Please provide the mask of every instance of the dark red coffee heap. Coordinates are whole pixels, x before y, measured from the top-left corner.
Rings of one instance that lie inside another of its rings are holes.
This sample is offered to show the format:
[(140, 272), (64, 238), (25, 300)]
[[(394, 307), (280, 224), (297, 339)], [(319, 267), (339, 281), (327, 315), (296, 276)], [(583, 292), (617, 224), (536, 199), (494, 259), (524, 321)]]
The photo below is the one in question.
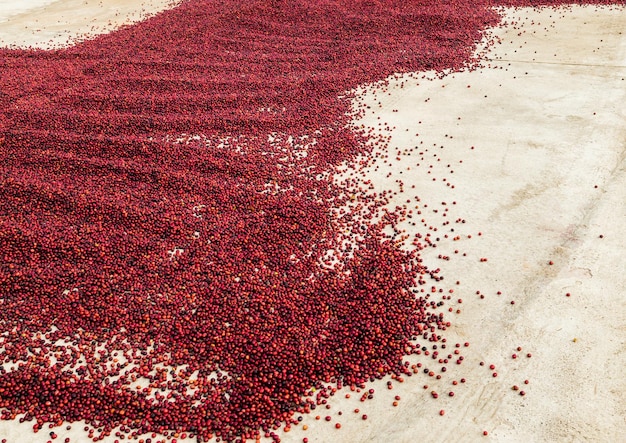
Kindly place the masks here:
[[(488, 1), (190, 1), (139, 24), (67, 49), (48, 51), (0, 50), (0, 326), (4, 363), (14, 368), (0, 371), (0, 406), (3, 420), (25, 414), (38, 430), (46, 423), (85, 420), (104, 435), (116, 426), (130, 434), (150, 431), (185, 430), (206, 439), (215, 434), (226, 440), (272, 433), (296, 413), (311, 409), (310, 388), (330, 383), (358, 385), (385, 374), (406, 372), (402, 357), (413, 351), (412, 337), (434, 338), (441, 321), (412, 290), (427, 272), (414, 253), (402, 252), (379, 228), (357, 216), (337, 219), (330, 210), (348, 202), (348, 192), (332, 182), (333, 166), (368, 152), (368, 138), (349, 129), (350, 89), (382, 79), (391, 73), (462, 67), (468, 61), (482, 30), (499, 22)], [(341, 246), (341, 238), (352, 238), (352, 247)], [(325, 253), (335, 249), (335, 264)], [(536, 2), (498, 2), (519, 5)]]

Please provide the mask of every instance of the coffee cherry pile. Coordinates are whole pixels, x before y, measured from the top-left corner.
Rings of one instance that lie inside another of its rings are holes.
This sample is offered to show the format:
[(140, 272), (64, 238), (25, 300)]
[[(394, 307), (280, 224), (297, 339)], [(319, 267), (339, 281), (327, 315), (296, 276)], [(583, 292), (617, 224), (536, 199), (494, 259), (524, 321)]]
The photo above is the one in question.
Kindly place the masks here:
[(275, 430), (294, 421), (294, 413), (310, 413), (329, 386), (363, 385), (374, 378), (410, 372), (402, 358), (418, 350), (415, 338), (437, 341), (436, 331), (447, 324), (414, 289), (426, 276), (441, 279), (423, 265), (416, 252), (402, 250), (383, 230), (398, 220), (392, 211), (375, 223), (371, 215), (382, 203), (379, 199), (352, 204), (366, 193), (332, 180), (336, 166), (371, 152), (371, 135), (351, 128), (350, 91), (396, 72), (464, 68), (484, 30), (499, 21), (490, 1), (429, 2), (189, 0), (140, 24), (66, 48), (51, 51), (0, 49), (0, 358), (0, 418), (32, 421), (34, 431), (65, 422), (86, 421), (88, 436), (96, 441), (116, 431), (132, 437), (148, 432), (164, 434), (183, 432), (202, 441), (216, 436), (226, 441), (264, 436), (279, 440)]

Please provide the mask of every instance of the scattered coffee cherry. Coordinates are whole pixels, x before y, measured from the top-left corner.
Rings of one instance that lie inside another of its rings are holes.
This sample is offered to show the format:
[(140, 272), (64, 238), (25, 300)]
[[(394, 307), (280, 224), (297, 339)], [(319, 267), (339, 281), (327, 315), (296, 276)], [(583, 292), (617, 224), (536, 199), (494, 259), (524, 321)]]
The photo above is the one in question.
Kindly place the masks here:
[[(325, 2), (303, 1), (303, 8), (284, 8), (271, 2), (224, 17), (238, 2), (191, 2), (146, 21), (60, 51), (11, 50), (0, 53), (0, 87), (3, 103), (12, 105), (0, 117), (0, 165), (6, 169), (0, 188), (0, 203), (11, 223), (2, 225), (0, 238), (2, 291), (21, 303), (4, 302), (2, 313), (3, 354), (7, 360), (29, 364), (1, 376), (3, 411), (9, 415), (28, 412), (36, 431), (52, 420), (98, 423), (98, 429), (83, 428), (90, 440), (114, 431), (127, 438), (158, 431), (173, 443), (192, 430), (197, 440), (279, 439), (271, 429), (289, 429), (293, 414), (317, 409), (343, 385), (359, 386), (363, 402), (375, 394), (365, 386), (370, 380), (406, 371), (402, 363), (416, 337), (439, 342), (436, 332), (450, 326), (427, 300), (412, 291), (428, 278), (438, 282), (444, 278), (421, 262), (417, 251), (405, 251), (385, 233), (398, 228), (403, 210), (393, 211), (380, 224), (372, 222), (388, 194), (372, 199), (356, 185), (336, 185), (335, 167), (363, 156), (374, 160), (371, 146), (387, 142), (368, 133), (351, 129), (353, 101), (344, 92), (386, 78), (390, 72), (442, 71), (465, 67), (477, 34), (496, 19), (490, 3), (461, 8), (453, 2), (433, 3), (432, 12), (459, 23), (446, 31), (444, 44), (438, 44), (441, 24), (437, 20), (421, 22), (419, 36), (407, 16), (423, 16), (422, 2), (409, 2), (400, 10), (382, 2), (379, 8), (362, 8), (359, 2), (334, 2), (335, 13), (327, 14)], [(259, 40), (257, 30), (288, 26), (289, 33), (267, 33)], [(188, 391), (200, 391), (198, 410), (189, 408)], [(419, 244), (435, 248), (441, 237), (422, 235)], [(347, 207), (352, 201), (370, 207), (363, 215)], [(207, 25), (196, 23), (198, 16), (221, 17)], [(334, 380), (335, 388), (318, 388), (319, 380)], [(315, 404), (298, 405), (302, 397), (312, 397)], [(223, 40), (225, 35), (237, 35), (237, 44)], [(240, 404), (255, 412), (241, 415)], [(70, 375), (60, 369), (65, 366), (77, 369)]]

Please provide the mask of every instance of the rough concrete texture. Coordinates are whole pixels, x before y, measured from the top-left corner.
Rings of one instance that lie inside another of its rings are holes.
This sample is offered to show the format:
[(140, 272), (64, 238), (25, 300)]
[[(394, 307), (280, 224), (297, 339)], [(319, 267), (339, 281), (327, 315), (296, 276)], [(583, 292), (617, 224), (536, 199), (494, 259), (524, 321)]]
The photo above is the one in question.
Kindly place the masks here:
[(17, 47), (24, 48), (33, 47), (49, 49), (111, 31), (124, 25), (130, 25), (177, 4), (180, 0), (5, 0), (0, 5), (0, 45), (7, 47)]

